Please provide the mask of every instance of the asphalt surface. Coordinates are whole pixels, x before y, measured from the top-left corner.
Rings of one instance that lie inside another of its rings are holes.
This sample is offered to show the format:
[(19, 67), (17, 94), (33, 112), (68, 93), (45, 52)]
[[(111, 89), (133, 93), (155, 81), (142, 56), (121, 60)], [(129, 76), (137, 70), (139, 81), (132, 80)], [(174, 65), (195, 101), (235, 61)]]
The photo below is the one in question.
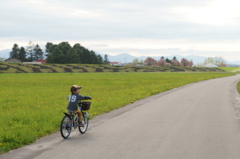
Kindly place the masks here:
[(76, 128), (68, 139), (63, 139), (59, 132), (43, 138), (32, 144), (12, 151), (0, 156), (1, 159), (71, 159), (75, 158), (88, 159), (185, 159), (240, 159), (240, 126), (239, 122), (240, 112), (240, 98), (236, 89), (236, 84), (240, 79), (240, 75), (227, 77), (204, 81), (191, 84), (149, 97), (124, 107), (94, 118), (90, 122), (89, 129), (85, 134), (81, 135)]

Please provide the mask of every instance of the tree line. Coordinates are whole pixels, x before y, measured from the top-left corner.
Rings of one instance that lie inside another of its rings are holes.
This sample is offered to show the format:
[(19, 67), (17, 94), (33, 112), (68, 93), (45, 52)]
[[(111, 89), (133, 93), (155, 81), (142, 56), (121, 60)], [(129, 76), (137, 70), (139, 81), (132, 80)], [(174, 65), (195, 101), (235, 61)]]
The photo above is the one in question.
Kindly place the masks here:
[(219, 56), (215, 56), (217, 57), (209, 57), (205, 59), (204, 64), (205, 65), (210, 64), (210, 63), (218, 66), (219, 67), (227, 67), (226, 61), (221, 57)]
[(107, 55), (105, 55), (103, 59), (101, 55), (95, 53), (94, 51), (86, 49), (85, 47), (81, 46), (81, 44), (77, 43), (73, 45), (73, 47), (67, 42), (62, 42), (58, 44), (54, 44), (50, 42), (48, 42), (45, 47), (46, 47), (45, 53), (46, 51), (47, 60), (46, 58), (47, 63), (51, 63), (70, 64), (74, 64), (72, 63), (81, 64), (104, 64), (102, 63), (108, 64), (109, 62)]
[(46, 63), (70, 64), (76, 63), (77, 64), (108, 64), (109, 62), (107, 55), (105, 55), (103, 59), (102, 56), (95, 53), (94, 51), (86, 49), (85, 47), (81, 46), (81, 44), (77, 43), (72, 47), (68, 42), (62, 42), (58, 44), (53, 44), (52, 42), (48, 42), (45, 46), (45, 54), (38, 44), (36, 45), (35, 45), (30, 41), (26, 48), (22, 47), (21, 48), (16, 44), (13, 45), (12, 50), (9, 55), (10, 55), (10, 58), (16, 58), (22, 61), (30, 62), (35, 61), (39, 59), (44, 59), (45, 56), (46, 58)]
[(9, 58), (15, 58), (21, 60), (21, 61), (30, 62), (34, 61), (38, 59), (42, 59), (44, 58), (44, 54), (42, 50), (38, 44), (35, 45), (30, 41), (28, 45), (27, 44), (26, 48), (23, 47), (19, 48), (18, 44), (14, 44), (12, 48), (12, 50), (9, 54)]
[[(163, 56), (158, 60), (156, 60), (151, 57), (147, 57), (144, 61), (142, 60), (135, 59), (132, 61), (132, 65), (136, 65), (140, 63), (144, 65), (153, 66), (188, 66), (190, 67), (195, 66), (192, 60), (190, 60), (190, 61), (185, 58), (182, 58), (180, 62), (179, 62), (175, 56), (174, 56), (172, 60), (169, 60), (167, 57), (166, 60)], [(207, 65), (208, 64), (213, 64), (219, 67), (226, 67), (228, 66), (223, 58), (221, 57), (215, 56), (217, 57), (210, 57), (206, 58), (202, 64), (196, 64), (197, 67), (202, 67)]]
[[(192, 66), (194, 65), (191, 59), (191, 61), (186, 60), (188, 59), (182, 58), (183, 59), (179, 62), (175, 56), (174, 56), (172, 60), (169, 60), (167, 57), (166, 59), (162, 56), (158, 61), (152, 58), (153, 57), (148, 57), (143, 61), (140, 62), (144, 64), (144, 65), (153, 66)], [(139, 59), (134, 59), (133, 62), (133, 64), (141, 63), (137, 60)]]

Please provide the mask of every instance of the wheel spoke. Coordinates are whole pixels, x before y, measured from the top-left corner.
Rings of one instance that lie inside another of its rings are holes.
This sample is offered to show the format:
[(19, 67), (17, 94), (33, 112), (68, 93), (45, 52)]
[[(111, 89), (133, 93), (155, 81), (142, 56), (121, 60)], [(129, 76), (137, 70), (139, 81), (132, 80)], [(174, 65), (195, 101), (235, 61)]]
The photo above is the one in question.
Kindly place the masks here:
[(83, 118), (82, 122), (84, 122), (84, 127), (80, 127), (79, 125), (79, 130), (81, 134), (83, 134), (87, 131), (88, 127), (89, 120), (88, 119), (88, 115), (87, 117), (85, 112), (83, 112)]
[(64, 116), (61, 123), (60, 128), (61, 134), (63, 138), (68, 138), (69, 134), (70, 136), (71, 131), (70, 118), (68, 116)]

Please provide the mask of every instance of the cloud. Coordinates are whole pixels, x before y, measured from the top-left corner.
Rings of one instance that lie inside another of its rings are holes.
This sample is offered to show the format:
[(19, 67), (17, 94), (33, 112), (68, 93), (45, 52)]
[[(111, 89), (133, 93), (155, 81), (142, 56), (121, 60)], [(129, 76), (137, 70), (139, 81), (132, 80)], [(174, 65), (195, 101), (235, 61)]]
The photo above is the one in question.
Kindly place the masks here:
[[(121, 40), (117, 40), (113, 41), (109, 40), (101, 41), (103, 40), (97, 41), (86, 41), (82, 43), (84, 47), (85, 46), (103, 54), (106, 53), (106, 54), (115, 55), (123, 53), (129, 53), (135, 56), (156, 56), (179, 55), (190, 55), (192, 54), (202, 56), (212, 56), (210, 57), (220, 56), (228, 60), (233, 60), (240, 59), (240, 54), (239, 48), (240, 44), (240, 40), (230, 40), (208, 41), (199, 41), (195, 40), (195, 41), (184, 39), (172, 40), (170, 39), (166, 40), (150, 39), (152, 40), (140, 39), (131, 39), (127, 40), (123, 39)], [(101, 44), (109, 44), (105, 47), (102, 47)]]
[[(108, 0), (87, 2), (89, 1), (77, 1), (73, 0), (69, 1), (52, 0), (54, 1), (38, 0), (25, 0), (11, 1), (11, 0), (4, 3), (5, 8), (1, 8), (1, 21), (4, 25), (1, 26), (0, 34), (4, 37), (16, 37), (20, 36), (29, 37), (36, 37), (43, 40), (47, 39), (51, 40), (66, 39), (66, 40), (83, 39), (105, 39), (128, 38), (145, 38), (170, 39), (197, 38), (204, 33), (204, 38), (214, 38), (213, 34), (218, 34), (224, 31), (210, 26), (194, 24), (184, 16), (184, 13), (180, 14), (182, 8), (188, 8), (187, 12), (189, 16), (192, 8), (206, 6), (207, 1), (193, 2), (189, 0), (185, 0), (180, 2), (176, 0), (166, 1), (167, 0), (155, 1), (157, 0), (147, 1), (143, 0), (137, 1), (131, 0), (133, 1), (112, 1)], [(230, 28), (235, 30), (238, 28)]]
[(239, 2), (235, 0), (203, 0), (199, 1), (187, 0), (125, 0), (120, 1), (112, 0), (104, 0), (100, 1), (92, 0), (87, 1), (71, 0), (67, 1), (63, 0), (10, 0), (6, 1), (0, 1), (0, 19), (1, 23), (0, 28), (0, 50), (11, 48), (15, 42), (20, 46), (26, 46), (30, 40), (43, 46), (48, 42), (59, 43), (66, 40), (72, 44), (79, 43), (96, 52), (117, 54), (125, 52), (135, 54), (152, 54), (175, 53), (178, 51), (184, 54), (190, 54), (192, 49), (194, 53), (200, 52), (211, 53), (214, 55), (223, 54), (228, 51), (228, 56), (234, 57), (230, 53), (240, 52), (239, 43), (240, 32), (239, 21), (240, 12), (237, 7)]
[(196, 23), (206, 24), (215, 25), (239, 25), (239, 21), (240, 13), (238, 5), (240, 2), (236, 0), (216, 0), (212, 1), (208, 1), (206, 6), (200, 6), (195, 7), (187, 6), (182, 6), (172, 7), (172, 11), (173, 10), (182, 15), (182, 19), (188, 21)]
[(177, 48), (183, 50), (190, 50), (209, 51), (238, 51), (239, 49), (240, 44), (240, 40), (236, 40), (236, 41), (232, 40), (228, 40), (208, 41), (203, 41), (183, 39), (135, 39), (131, 39), (125, 40), (127, 39), (123, 39), (121, 40), (117, 40), (113, 41), (109, 40), (93, 41), (94, 40), (89, 41), (85, 41), (84, 44), (89, 46), (96, 47), (99, 45), (104, 45), (101, 43), (109, 44), (105, 48), (107, 49), (118, 48), (118, 49), (122, 48), (143, 49), (171, 49), (175, 50)]

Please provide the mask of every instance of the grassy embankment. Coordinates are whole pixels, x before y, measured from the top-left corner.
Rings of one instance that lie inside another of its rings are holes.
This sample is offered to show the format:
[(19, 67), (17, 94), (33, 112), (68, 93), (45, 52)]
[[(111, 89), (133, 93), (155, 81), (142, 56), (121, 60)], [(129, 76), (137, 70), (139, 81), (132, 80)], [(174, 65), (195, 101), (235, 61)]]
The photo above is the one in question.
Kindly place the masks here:
[(83, 86), (81, 93), (83, 95), (88, 95), (92, 97), (92, 106), (89, 112), (92, 117), (118, 108), (143, 98), (181, 86), (198, 81), (221, 77), (233, 75), (233, 73), (83, 73), (42, 73), (38, 74), (32, 73), (22, 73), (18, 74), (6, 73), (2, 73), (0, 76), (1, 81), (0, 84), (0, 116), (1, 118), (0, 123), (1, 127), (0, 132), (0, 153), (3, 153), (15, 148), (34, 142), (36, 139), (49, 134), (55, 132), (59, 129), (59, 125), (67, 104), (66, 96), (70, 93), (69, 88), (71, 85), (76, 84)]
[(194, 67), (190, 67), (170, 66), (165, 67), (141, 66), (112, 66), (108, 65), (80, 64), (37, 64), (7, 63), (0, 63), (0, 73), (76, 73), (97, 72), (225, 72), (224, 70), (217, 68)]

